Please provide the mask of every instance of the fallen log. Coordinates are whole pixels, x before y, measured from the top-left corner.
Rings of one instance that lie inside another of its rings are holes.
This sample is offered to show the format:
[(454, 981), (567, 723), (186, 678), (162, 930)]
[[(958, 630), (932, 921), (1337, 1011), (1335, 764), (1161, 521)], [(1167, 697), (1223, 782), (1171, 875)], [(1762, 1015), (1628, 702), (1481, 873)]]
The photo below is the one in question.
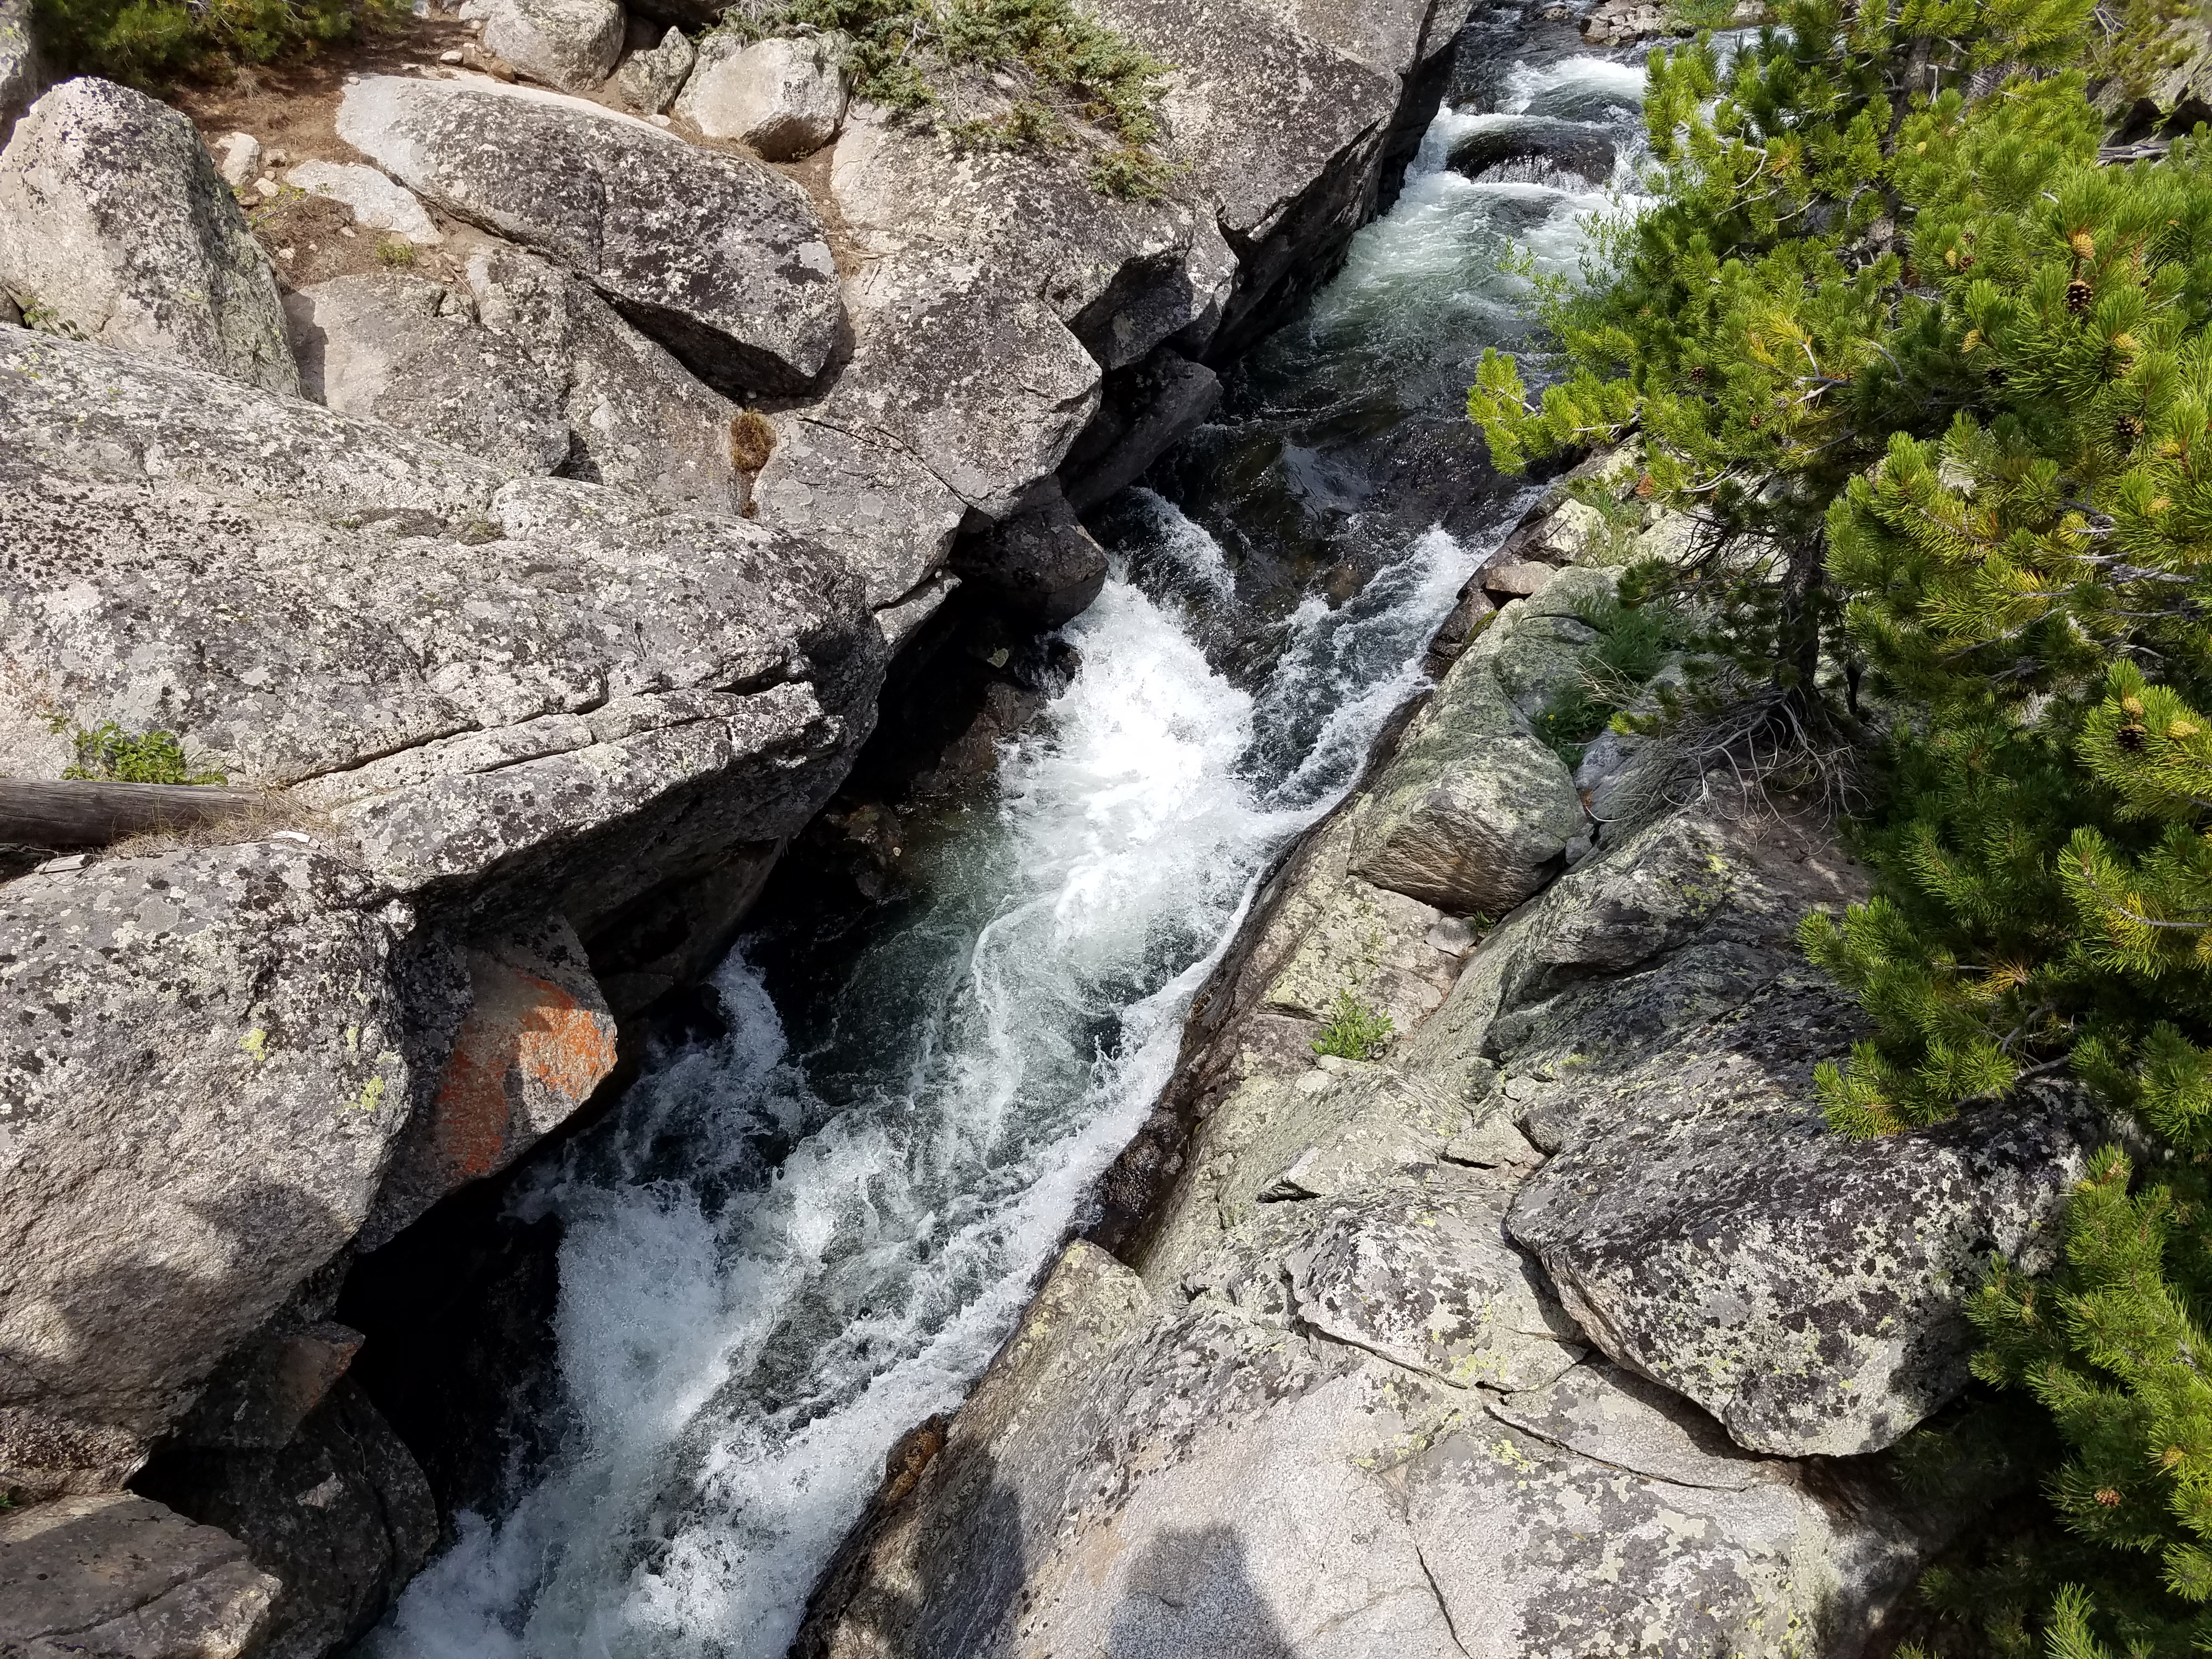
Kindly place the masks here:
[(100, 846), (142, 833), (184, 831), (266, 804), (269, 799), (263, 792), (211, 787), (92, 781), (58, 781), (0, 779), (0, 843), (60, 850)]

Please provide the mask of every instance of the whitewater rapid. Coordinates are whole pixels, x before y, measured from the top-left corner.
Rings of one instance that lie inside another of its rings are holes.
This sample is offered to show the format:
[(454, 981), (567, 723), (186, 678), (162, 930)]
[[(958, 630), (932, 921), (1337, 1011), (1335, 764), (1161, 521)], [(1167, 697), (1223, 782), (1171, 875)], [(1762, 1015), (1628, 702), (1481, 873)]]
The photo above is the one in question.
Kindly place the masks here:
[[(1136, 491), (1105, 591), (1066, 630), (1081, 666), (1002, 761), (996, 802), (939, 843), (914, 849), (912, 921), (861, 951), (803, 1044), (745, 941), (713, 976), (726, 1035), (657, 1053), (616, 1111), (520, 1186), (518, 1209), (561, 1219), (557, 1366), (566, 1403), (556, 1453), (506, 1515), (459, 1517), (459, 1542), (420, 1576), (363, 1651), (377, 1659), (776, 1659), (787, 1650), (813, 1582), (877, 1483), (888, 1448), (920, 1419), (956, 1407), (1010, 1329), (1095, 1180), (1140, 1122), (1172, 1069), (1184, 1014), (1278, 851), (1350, 787), (1382, 723), (1420, 686), (1424, 647), (1488, 545), (1432, 530), (1410, 538), (1346, 603), (1310, 595), (1275, 619), (1261, 671), (1222, 666), (1221, 619), (1237, 605), (1237, 570), (1218, 539), (1160, 495)], [(1525, 281), (1500, 272), (1498, 210), (1532, 186), (1480, 185), (1438, 170), (1455, 115), (1446, 110), (1394, 213), (1360, 235), (1346, 271), (1303, 323), (1315, 353), (1413, 354), (1441, 329), (1526, 331)], [(1541, 258), (1571, 259), (1597, 203), (1561, 199)]]

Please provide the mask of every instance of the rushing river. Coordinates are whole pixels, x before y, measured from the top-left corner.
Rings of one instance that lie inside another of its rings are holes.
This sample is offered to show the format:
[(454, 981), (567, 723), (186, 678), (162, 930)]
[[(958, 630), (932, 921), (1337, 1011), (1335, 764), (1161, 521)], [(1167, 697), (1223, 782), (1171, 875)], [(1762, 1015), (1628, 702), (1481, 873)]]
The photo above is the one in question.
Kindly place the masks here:
[(1274, 854), (1349, 787), (1381, 723), (1419, 684), (1424, 645), (1481, 556), (1510, 522), (1519, 490), (1489, 476), (1458, 409), (1481, 345), (1524, 340), (1528, 284), (1504, 267), (1516, 245), (1556, 270), (1571, 268), (1606, 194), (1528, 180), (1476, 183), (1442, 167), (1449, 143), (1485, 120), (1544, 101), (1627, 137), (1641, 71), (1590, 58), (1516, 66), (1501, 13), (1495, 52), (1474, 52), (1455, 94), (1491, 113), (1443, 112), (1392, 213), (1361, 234), (1343, 276), (1236, 375), (1220, 416), (1105, 517), (1116, 565), (1100, 601), (1066, 629), (1081, 665), (1002, 761), (994, 799), (957, 812), (908, 850), (907, 896), (831, 940), (745, 939), (714, 977), (726, 1034), (659, 1051), (614, 1114), (519, 1183), (515, 1205), (560, 1218), (557, 1446), (503, 1514), (462, 1517), (460, 1541), (417, 1580), (367, 1650), (382, 1659), (782, 1655), (814, 1579), (876, 1484), (887, 1448), (913, 1423), (957, 1404), (1008, 1331), (1097, 1176), (1140, 1121), (1173, 1064), (1183, 1013)]

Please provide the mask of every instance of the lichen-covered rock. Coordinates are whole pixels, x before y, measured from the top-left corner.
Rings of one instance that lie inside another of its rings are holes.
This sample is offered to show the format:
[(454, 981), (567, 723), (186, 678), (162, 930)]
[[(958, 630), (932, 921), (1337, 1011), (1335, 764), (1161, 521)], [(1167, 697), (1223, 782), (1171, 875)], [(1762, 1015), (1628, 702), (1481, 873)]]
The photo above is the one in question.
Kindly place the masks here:
[(434, 282), (386, 273), (337, 277), (288, 295), (285, 307), (305, 396), (341, 414), (371, 418), (481, 457), (509, 476), (550, 475), (568, 459), (571, 439), (560, 387), (531, 356), (508, 338), (477, 325), (465, 301)]
[(1430, 703), (1415, 718), (1390, 765), (1375, 781), (1372, 807), (1360, 822), (1353, 871), (1371, 883), (1457, 915), (1500, 916), (1540, 888), (1587, 820), (1565, 761), (1534, 734), (1532, 721), (1554, 686), (1578, 672), (1579, 653), (1595, 634), (1572, 617), (1572, 604), (1607, 584), (1598, 573), (1577, 572), (1548, 584), (1538, 596), (1510, 607), (1455, 661)]
[(734, 34), (709, 34), (700, 49), (697, 59), (673, 112), (709, 138), (738, 140), (769, 161), (799, 160), (835, 139), (844, 118), (848, 87), (833, 42), (823, 37), (773, 37), (748, 43)]
[(862, 420), (841, 426), (836, 410), (819, 407), (774, 418), (775, 446), (753, 484), (752, 499), (760, 521), (835, 545), (865, 583), (867, 602), (879, 610), (939, 592), (932, 584), (966, 515), (967, 505), (923, 460), (902, 443)]
[(1569, 1371), (1585, 1353), (1577, 1332), (1528, 1260), (1508, 1242), (1503, 1224), (1513, 1183), (1446, 1169), (1424, 1188), (1348, 1194), (1322, 1206), (1322, 1218), (1286, 1260), (1297, 1317), (1315, 1330), (1444, 1382), (1514, 1390), (1539, 1387)]
[(1455, 975), (1457, 961), (1432, 947), (1426, 938), (1441, 916), (1435, 908), (1349, 876), (1321, 900), (1314, 921), (1266, 992), (1266, 1006), (1319, 1022), (1332, 1018), (1340, 998), (1347, 995), (1371, 1012), (1387, 1015), (1399, 1030), (1409, 1029), (1442, 1001)]
[(282, 1583), (253, 1650), (266, 1659), (316, 1659), (346, 1650), (380, 1618), (438, 1541), (438, 1516), (429, 1486), (413, 1458), (357, 1383), (341, 1378), (325, 1400), (283, 1443), (270, 1448), (183, 1449), (162, 1454), (137, 1482), (146, 1495), (242, 1541), (252, 1562)]
[(562, 392), (568, 440), (564, 476), (633, 489), (661, 501), (714, 514), (738, 514), (745, 506), (744, 486), (732, 459), (732, 429), (737, 407), (695, 378), (665, 349), (629, 325), (595, 290), (544, 260), (508, 248), (472, 252), (465, 273), (483, 325), (514, 341)]
[(295, 393), (299, 388), (270, 261), (256, 242), (189, 118), (143, 94), (90, 77), (64, 82), (37, 100), (0, 155), (0, 286), (22, 307), (83, 337), (134, 354), (203, 368), (273, 392)]
[(523, 76), (564, 91), (579, 92), (594, 88), (613, 71), (624, 38), (625, 17), (617, 0), (489, 0), (484, 10), (483, 46)]
[(42, 55), (38, 49), (30, 0), (0, 0), (0, 145), (5, 145), (15, 122), (45, 88), (45, 69)]
[(840, 314), (837, 270), (820, 217), (803, 189), (746, 157), (696, 149), (647, 123), (582, 100), (491, 82), (367, 76), (348, 87), (337, 117), (338, 135), (439, 208), (540, 252), (582, 277), (710, 383), (731, 393), (799, 392), (821, 374), (836, 339)]
[(2081, 1103), (2060, 1091), (2035, 1091), (1951, 1125), (1860, 1143), (1835, 1135), (1805, 1103), (1813, 1059), (1774, 1041), (1784, 1004), (1761, 999), (1729, 1022), (1604, 1083), (1610, 1128), (1567, 1146), (1532, 1182), (1513, 1207), (1514, 1237), (1538, 1254), (1571, 1312), (1600, 1348), (1712, 1412), (1741, 1445), (1776, 1454), (1843, 1455), (1886, 1449), (1965, 1388), (1973, 1340), (1962, 1309), (1992, 1249), (2034, 1273), (2056, 1261), (2057, 1220), (2096, 1131)]
[(18, 331), (0, 334), (0, 764), (49, 776), (67, 760), (48, 720), (167, 726), (241, 781), (284, 787), (330, 817), (380, 879), (478, 908), (563, 909), (592, 945), (665, 883), (689, 885), (738, 848), (781, 841), (811, 817), (871, 728), (884, 647), (855, 585), (826, 550), (738, 520), (675, 514), (625, 494), (560, 479), (514, 481), (447, 447), (296, 401), (210, 394), (210, 379)]
[(1155, 1300), (1138, 1276), (1081, 1243), (1071, 1248), (919, 1477), (904, 1470), (822, 1585), (794, 1652), (806, 1659), (965, 1659), (1076, 1652), (1274, 1655), (1347, 1659), (1379, 1651), (1499, 1659), (1855, 1654), (1881, 1625), (1882, 1609), (1909, 1585), (1928, 1543), (1872, 1483), (1844, 1470), (1817, 1486), (1796, 1484), (1783, 1468), (1728, 1455), (1691, 1407), (1659, 1405), (1598, 1366), (1515, 1394), (1460, 1388), (1341, 1342), (1307, 1336), (1263, 1270)]
[(680, 29), (670, 27), (656, 45), (629, 52), (617, 69), (611, 82), (615, 91), (634, 111), (650, 116), (664, 112), (673, 102), (696, 64), (697, 50)]
[[(35, 1492), (113, 1481), (190, 1401), (226, 1352), (267, 1318), (360, 1228), (409, 1107), (412, 1036), (403, 1026), (388, 966), (409, 917), (362, 878), (302, 838), (112, 859), (67, 874), (27, 875), (0, 891), (0, 1484)], [(109, 1449), (90, 1468), (48, 1465), (49, 1449), (78, 1430)]]
[(0, 1511), (0, 1649), (21, 1659), (64, 1659), (64, 1656), (96, 1655), (110, 1659), (235, 1659), (255, 1648), (280, 1584), (251, 1561), (240, 1542), (212, 1527), (194, 1524), (148, 1498), (109, 1492)]
[(378, 1202), (358, 1238), (359, 1249), (377, 1249), (449, 1193), (503, 1170), (580, 1109), (616, 1064), (616, 1024), (572, 927), (557, 915), (528, 938), (484, 939), (467, 951), (468, 1011), (428, 1109), (413, 1115), (396, 1150)]

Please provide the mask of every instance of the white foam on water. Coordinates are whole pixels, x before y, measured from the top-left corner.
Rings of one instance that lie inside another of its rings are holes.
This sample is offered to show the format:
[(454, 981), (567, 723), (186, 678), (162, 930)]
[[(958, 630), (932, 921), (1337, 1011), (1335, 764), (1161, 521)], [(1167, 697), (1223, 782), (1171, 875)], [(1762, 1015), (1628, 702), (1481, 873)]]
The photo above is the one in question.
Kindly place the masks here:
[(1577, 55), (1538, 66), (1517, 64), (1507, 72), (1500, 103), (1503, 113), (1559, 115), (1568, 118), (1600, 119), (1608, 108), (1638, 112), (1643, 103), (1648, 77), (1642, 64), (1620, 63), (1602, 57)]
[(1152, 550), (1191, 585), (1218, 603), (1233, 599), (1235, 577), (1220, 541), (1156, 491), (1139, 486), (1128, 490), (1128, 497), (1147, 520)]

